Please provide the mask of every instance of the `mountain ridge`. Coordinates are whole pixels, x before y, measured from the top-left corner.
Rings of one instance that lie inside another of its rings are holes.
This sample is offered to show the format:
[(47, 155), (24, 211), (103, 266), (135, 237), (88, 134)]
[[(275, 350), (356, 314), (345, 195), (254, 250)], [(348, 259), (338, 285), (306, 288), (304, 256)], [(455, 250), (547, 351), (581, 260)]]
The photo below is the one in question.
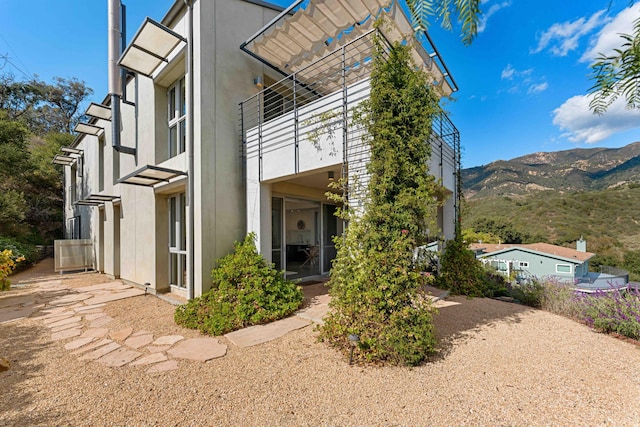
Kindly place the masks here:
[(550, 152), (538, 152), (522, 156), (509, 160), (499, 160), (485, 165), (462, 170), (463, 192), (467, 200), (495, 196), (520, 197), (539, 191), (552, 190), (562, 192), (590, 191), (612, 188), (631, 182), (640, 182), (640, 140), (619, 148), (580, 148)]

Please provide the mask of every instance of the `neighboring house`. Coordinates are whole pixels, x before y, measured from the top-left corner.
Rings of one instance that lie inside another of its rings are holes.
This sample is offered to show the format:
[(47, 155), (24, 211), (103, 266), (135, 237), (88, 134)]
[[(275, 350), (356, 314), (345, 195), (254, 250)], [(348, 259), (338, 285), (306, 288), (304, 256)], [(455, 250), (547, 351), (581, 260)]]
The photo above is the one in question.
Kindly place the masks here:
[[(126, 48), (122, 47), (119, 1), (109, 0), (109, 93), (100, 104), (91, 104), (86, 113), (91, 119), (77, 127), (78, 137), (53, 162), (65, 165), (66, 237), (93, 240), (96, 270), (138, 284), (148, 284), (152, 292), (174, 292), (191, 299), (211, 288), (210, 272), (216, 259), (232, 251), (232, 243), (252, 231), (257, 233), (259, 251), (292, 279), (328, 273), (335, 251), (332, 238), (343, 232), (344, 225), (334, 215), (337, 206), (324, 196), (331, 179), (348, 178), (349, 205), (357, 207), (365, 195), (367, 152), (362, 130), (352, 123), (353, 108), (368, 96), (373, 36), (380, 33), (388, 43), (401, 42), (413, 30), (398, 3), (384, 0), (300, 0), (285, 10), (258, 0), (176, 1), (160, 23), (147, 19)], [(460, 163), (459, 132), (444, 114), (433, 119), (430, 171), (442, 182), (445, 205), (437, 211), (439, 229), (433, 237), (454, 238), (460, 197), (456, 187)], [(430, 75), (440, 96), (448, 95), (457, 89), (428, 36), (411, 50), (415, 61)], [(385, 16), (387, 23), (379, 30), (372, 25), (378, 16)]]
[(523, 244), (492, 244), (474, 243), (469, 246), (476, 254), (477, 258), (485, 264), (489, 264), (505, 275), (519, 281), (534, 277), (541, 278), (554, 278), (560, 282), (571, 283), (575, 284), (577, 288), (592, 289), (607, 289), (613, 287), (625, 286), (629, 278), (624, 274), (610, 274), (589, 272), (589, 261), (595, 254), (586, 251), (586, 241), (581, 239), (576, 242), (576, 249), (569, 248), (545, 243)]

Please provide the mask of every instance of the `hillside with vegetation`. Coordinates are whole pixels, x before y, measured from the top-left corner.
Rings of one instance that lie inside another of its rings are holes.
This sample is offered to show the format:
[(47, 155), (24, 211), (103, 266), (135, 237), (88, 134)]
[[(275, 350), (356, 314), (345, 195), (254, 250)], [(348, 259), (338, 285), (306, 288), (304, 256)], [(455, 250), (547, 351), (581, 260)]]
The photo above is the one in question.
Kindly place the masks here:
[(599, 148), (570, 150), (553, 153), (538, 153), (507, 161), (501, 161), (479, 168), (466, 169), (462, 174), (469, 180), (464, 182), (465, 202), (463, 209), (463, 227), (465, 238), (470, 241), (526, 243), (545, 242), (575, 248), (575, 241), (582, 236), (587, 240), (587, 250), (597, 254), (590, 264), (596, 269), (601, 265), (620, 267), (631, 271), (633, 279), (640, 280), (640, 143), (637, 142), (618, 149)]
[(465, 169), (462, 172), (465, 197), (469, 200), (494, 196), (529, 196), (532, 192), (545, 191), (553, 191), (566, 193), (607, 189), (622, 185), (626, 183), (640, 181), (640, 142), (636, 142), (617, 149), (602, 148), (577, 149), (554, 152), (540, 152), (508, 160), (500, 160), (483, 166)]

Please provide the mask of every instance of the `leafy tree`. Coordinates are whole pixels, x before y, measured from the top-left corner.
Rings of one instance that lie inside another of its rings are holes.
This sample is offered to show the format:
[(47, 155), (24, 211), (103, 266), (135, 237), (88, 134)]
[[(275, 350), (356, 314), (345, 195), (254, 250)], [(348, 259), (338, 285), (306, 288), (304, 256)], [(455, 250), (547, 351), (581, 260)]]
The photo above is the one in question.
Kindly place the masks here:
[(78, 113), (79, 107), (83, 101), (93, 94), (93, 90), (87, 87), (84, 82), (74, 78), (67, 79), (59, 77), (54, 77), (55, 84), (47, 86), (47, 90), (45, 94), (46, 104), (40, 108), (41, 115), (40, 120), (41, 128), (48, 132), (66, 132), (71, 133), (82, 115)]
[(640, 108), (640, 17), (634, 23), (633, 34), (621, 34), (620, 36), (623, 42), (620, 49), (614, 49), (614, 54), (610, 55), (601, 54), (597, 57), (597, 62), (592, 65), (592, 78), (594, 85), (588, 90), (593, 96), (589, 106), (597, 114), (603, 114), (612, 103), (620, 96), (624, 96), (628, 108)]
[(523, 243), (526, 237), (514, 228), (512, 224), (497, 219), (487, 218), (479, 218), (473, 225), (473, 229), (480, 233), (487, 233), (491, 235), (496, 236), (500, 239), (502, 243), (516, 244)]
[(20, 121), (34, 134), (43, 135), (49, 132), (58, 132), (71, 133), (75, 125), (82, 115), (78, 112), (80, 106), (94, 91), (87, 87), (84, 82), (74, 78), (67, 79), (59, 77), (54, 77), (54, 84), (48, 84), (35, 78), (28, 81), (17, 81), (13, 75), (9, 74), (0, 75), (0, 111), (4, 111), (8, 119)]
[(632, 275), (634, 279), (640, 278), (640, 250), (633, 250), (627, 252), (624, 254), (623, 265), (626, 270)]
[(32, 122), (37, 106), (45, 99), (46, 85), (42, 82), (35, 79), (28, 81), (16, 81), (14, 74), (4, 74), (0, 76), (0, 111), (4, 112), (7, 120), (19, 120), (28, 125)]
[(27, 130), (21, 123), (2, 119), (4, 115), (0, 110), (0, 235), (17, 235), (26, 232), (26, 225), (23, 223), (27, 207), (22, 186), (25, 180), (25, 174), (28, 169), (30, 159), (26, 144)]
[(93, 92), (77, 79), (54, 78), (54, 84), (48, 84), (35, 78), (29, 81), (18, 81), (11, 74), (0, 75), (0, 236), (13, 237), (36, 243), (45, 243), (61, 236), (62, 227), (62, 169), (52, 165), (51, 160), (61, 146), (71, 144), (74, 138), (70, 133), (80, 116), (78, 107)]
[(480, 232), (476, 231), (472, 228), (467, 228), (462, 230), (462, 237), (463, 241), (469, 244), (478, 242), (494, 244), (500, 243), (502, 240), (500, 237), (488, 232)]

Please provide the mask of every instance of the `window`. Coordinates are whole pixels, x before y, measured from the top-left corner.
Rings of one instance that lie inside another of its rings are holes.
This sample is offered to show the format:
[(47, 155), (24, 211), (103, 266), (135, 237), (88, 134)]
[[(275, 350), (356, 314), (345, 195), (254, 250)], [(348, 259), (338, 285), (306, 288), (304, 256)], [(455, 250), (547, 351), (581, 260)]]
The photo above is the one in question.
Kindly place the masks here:
[(519, 267), (522, 268), (527, 268), (529, 267), (529, 263), (527, 262), (519, 262)]
[(105, 169), (104, 165), (105, 159), (105, 140), (103, 135), (100, 135), (98, 142), (98, 188), (99, 192), (104, 191), (105, 185), (104, 186), (105, 181), (104, 177), (105, 173)]
[(73, 207), (73, 204), (78, 200), (77, 195), (77, 182), (78, 171), (77, 164), (73, 164), (70, 169), (70, 181), (68, 195), (69, 193), (69, 208)]
[(68, 223), (67, 238), (70, 239), (81, 239), (81, 216), (75, 216), (67, 219)]
[(186, 247), (186, 196), (184, 192), (169, 198), (169, 269), (170, 285), (182, 288), (186, 288), (186, 256), (187, 252)]
[(175, 156), (184, 152), (186, 148), (186, 97), (185, 78), (182, 77), (168, 89), (168, 109), (169, 145), (168, 150), (170, 158)]
[(556, 264), (556, 272), (559, 273), (571, 273), (572, 271), (572, 269), (571, 265), (563, 264)]

